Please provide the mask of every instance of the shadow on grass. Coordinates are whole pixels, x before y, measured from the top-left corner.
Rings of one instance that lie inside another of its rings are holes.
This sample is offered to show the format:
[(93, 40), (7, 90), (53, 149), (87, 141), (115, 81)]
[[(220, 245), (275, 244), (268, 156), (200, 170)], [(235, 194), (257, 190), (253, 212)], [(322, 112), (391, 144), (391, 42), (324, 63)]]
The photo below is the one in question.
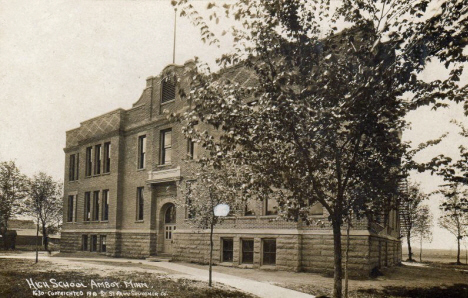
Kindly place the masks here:
[(373, 289), (363, 290), (358, 290), (359, 297), (366, 297), (367, 295), (370, 297), (398, 297), (425, 298), (440, 297), (463, 298), (468, 298), (468, 284), (456, 284), (449, 286), (439, 286), (427, 288), (419, 288), (397, 287), (390, 286), (383, 289), (385, 290), (377, 290)]

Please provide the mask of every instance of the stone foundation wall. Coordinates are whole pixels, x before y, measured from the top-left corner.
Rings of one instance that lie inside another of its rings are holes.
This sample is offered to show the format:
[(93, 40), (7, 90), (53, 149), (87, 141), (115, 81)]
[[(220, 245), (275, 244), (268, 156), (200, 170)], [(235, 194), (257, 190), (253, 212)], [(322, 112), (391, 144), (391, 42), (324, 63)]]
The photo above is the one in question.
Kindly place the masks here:
[[(114, 232), (103, 232), (99, 233), (85, 232), (61, 232), (61, 246), (60, 251), (67, 253), (85, 252), (106, 254), (104, 255), (109, 256), (118, 256), (118, 250), (117, 252), (118, 244), (118, 234)], [(97, 235), (97, 252), (90, 252), (90, 247), (91, 243), (90, 236), (93, 235)], [(87, 251), (83, 251), (82, 236), (87, 234), (88, 240), (88, 247)], [(101, 236), (106, 236), (106, 251), (104, 252), (101, 251)]]
[[(305, 234), (302, 239), (302, 270), (309, 272), (332, 273), (334, 269), (334, 262), (333, 235), (329, 234)], [(352, 276), (361, 275), (365, 275), (370, 272), (369, 253), (369, 236), (365, 235), (351, 235), (350, 240), (348, 268), (351, 270)], [(345, 260), (346, 244), (346, 236), (342, 235), (342, 247), (343, 265)]]
[[(213, 236), (213, 263), (239, 267), (255, 268), (259, 268), (263, 267), (262, 260), (262, 239), (276, 239), (276, 264), (275, 269), (288, 270), (299, 270), (300, 258), (300, 254), (299, 235), (291, 235), (252, 233), (221, 233), (215, 232)], [(173, 259), (181, 261), (207, 264), (209, 260), (210, 243), (209, 238), (209, 232), (179, 231), (174, 234)], [(253, 264), (242, 264), (241, 255), (241, 246), (242, 240), (254, 240)], [(222, 238), (233, 238), (233, 262), (227, 264), (221, 263), (222, 247)]]
[(73, 253), (79, 251), (81, 251), (81, 233), (75, 233), (63, 232), (62, 230), (61, 237), (61, 245), (60, 252), (69, 253)]
[(120, 233), (119, 238), (120, 247), (118, 256), (122, 257), (135, 258), (146, 258), (155, 253), (156, 245), (156, 233)]
[(386, 238), (382, 237), (372, 236), (370, 238), (370, 265), (371, 269), (397, 265), (397, 264), (401, 263), (402, 254), (401, 241)]
[[(273, 234), (254, 232), (248, 233), (244, 232), (238, 233), (225, 233), (215, 232), (213, 236), (213, 263), (228, 266), (252, 268), (265, 268), (281, 270), (304, 271), (322, 273), (333, 273), (334, 263), (333, 236), (329, 234)], [(393, 266), (401, 262), (401, 242), (381, 237), (365, 235), (351, 235), (348, 266), (351, 276), (368, 276), (374, 267)], [(209, 260), (209, 231), (193, 231), (185, 230), (174, 233), (173, 259), (180, 261), (207, 264)], [(262, 261), (262, 239), (276, 239), (276, 266), (263, 266)], [(253, 264), (241, 264), (241, 243), (242, 239), (254, 239), (254, 256)], [(222, 253), (222, 238), (232, 238), (234, 243), (233, 252), (233, 262), (221, 263)], [(342, 242), (343, 264), (346, 247), (346, 238), (343, 234)]]
[[(61, 237), (61, 241), (63, 244), (61, 247), (61, 252), (69, 253), (84, 252), (82, 249), (82, 235), (88, 235), (88, 248), (86, 252), (95, 253), (101, 253), (107, 256), (137, 258), (144, 258), (156, 253), (156, 233), (121, 233), (111, 232), (107, 233), (103, 232), (98, 232), (94, 233), (90, 232), (62, 232)], [(91, 239), (91, 235), (97, 235), (97, 252), (90, 252)], [(106, 252), (101, 251), (101, 236), (106, 235)]]

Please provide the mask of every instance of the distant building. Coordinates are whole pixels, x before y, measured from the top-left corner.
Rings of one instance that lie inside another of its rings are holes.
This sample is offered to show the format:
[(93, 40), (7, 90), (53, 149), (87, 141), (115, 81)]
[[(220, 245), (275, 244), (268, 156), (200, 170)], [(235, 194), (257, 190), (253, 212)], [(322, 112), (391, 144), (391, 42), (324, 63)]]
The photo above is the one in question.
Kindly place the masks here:
[[(190, 61), (182, 65), (169, 65), (156, 77), (149, 77), (140, 99), (129, 110), (119, 109), (85, 121), (79, 127), (66, 133), (64, 215), (61, 245), (61, 252), (74, 252), (83, 251), (101, 253), (109, 256), (142, 258), (159, 255), (170, 255), (177, 260), (204, 263), (208, 262), (209, 254), (208, 232), (190, 228), (188, 211), (178, 203), (182, 201), (180, 188), (193, 178), (193, 163), (186, 160), (197, 156), (197, 145), (185, 138), (181, 131), (181, 124), (168, 122), (162, 110), (177, 111), (187, 108), (187, 103), (179, 98), (180, 90), (187, 92), (194, 63)], [(276, 201), (251, 202), (243, 214), (228, 219), (215, 229), (214, 261), (220, 265), (314, 271), (321, 272), (333, 270), (333, 244), (332, 231), (328, 224), (307, 226), (297, 223), (276, 220)], [(386, 226), (365, 221), (357, 222), (351, 234), (350, 266), (355, 272), (367, 274), (375, 267), (395, 265), (401, 261), (401, 244), (399, 240), (399, 222), (397, 213), (393, 211), (388, 218)], [(246, 85), (254, 86), (257, 80), (250, 72), (240, 67), (234, 67), (222, 73), (222, 76)], [(317, 204), (314, 208), (314, 217), (327, 223), (327, 216), (321, 206)]]
[[(12, 231), (16, 231), (16, 235), (15, 244), (16, 246), (20, 245), (35, 245), (36, 243), (37, 227), (33, 220), (23, 219), (10, 219), (8, 222), (8, 230)], [(53, 234), (48, 235), (50, 243), (59, 244), (60, 242), (60, 233), (55, 233)], [(42, 234), (40, 229), (39, 234), (39, 245), (42, 245)]]

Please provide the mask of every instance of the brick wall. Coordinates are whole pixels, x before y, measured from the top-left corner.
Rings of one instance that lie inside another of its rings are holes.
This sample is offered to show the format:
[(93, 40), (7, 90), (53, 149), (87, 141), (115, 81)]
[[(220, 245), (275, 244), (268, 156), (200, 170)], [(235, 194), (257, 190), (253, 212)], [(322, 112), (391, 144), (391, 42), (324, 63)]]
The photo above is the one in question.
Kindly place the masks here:
[[(149, 77), (141, 96), (130, 110), (119, 109), (83, 122), (79, 128), (68, 131), (65, 151), (64, 220), (62, 236), (62, 251), (67, 252), (81, 251), (81, 235), (107, 235), (107, 255), (140, 258), (164, 252), (164, 212), (171, 203), (177, 205), (177, 230), (174, 234), (173, 256), (180, 260), (207, 263), (209, 258), (209, 241), (207, 233), (192, 229), (186, 218), (186, 210), (181, 190), (187, 180), (193, 179), (196, 166), (194, 162), (187, 161), (187, 141), (181, 131), (181, 124), (170, 122), (163, 111), (180, 112), (187, 108), (187, 102), (179, 96), (181, 90), (189, 93), (190, 73), (194, 66), (191, 61), (182, 66), (169, 65), (156, 77)], [(326, 212), (322, 215), (314, 216), (314, 224), (307, 226), (301, 223), (288, 222), (272, 216), (263, 216), (263, 202), (257, 200), (255, 216), (227, 218), (224, 222), (217, 226), (214, 245), (215, 264), (221, 261), (221, 238), (232, 238), (234, 242), (232, 265), (243, 267), (262, 267), (262, 239), (276, 239), (276, 269), (324, 272), (333, 270), (333, 241)], [(350, 267), (358, 272), (368, 272), (375, 267), (392, 265), (401, 261), (401, 243), (390, 237), (362, 235), (353, 233), (350, 254)], [(111, 173), (85, 177), (86, 147), (98, 145), (106, 142), (111, 142)], [(84, 193), (104, 190), (109, 189), (109, 221), (84, 221)], [(174, 73), (179, 79), (174, 100), (161, 104), (161, 78)], [(160, 165), (161, 145), (161, 130), (172, 129), (172, 163)], [(150, 172), (179, 168), (181, 177), (176, 182), (148, 183)], [(245, 84), (255, 84), (255, 78), (247, 71), (234, 67), (220, 75)], [(248, 265), (240, 262), (242, 239), (254, 239), (253, 265)], [(68, 181), (69, 156), (77, 152), (80, 156), (78, 181)], [(67, 223), (68, 195), (77, 195), (77, 217), (75, 222)], [(146, 161), (143, 169), (138, 169), (138, 138), (146, 134)], [(137, 187), (144, 187), (144, 220), (137, 220)], [(366, 219), (355, 221), (354, 231), (367, 232), (368, 224)]]

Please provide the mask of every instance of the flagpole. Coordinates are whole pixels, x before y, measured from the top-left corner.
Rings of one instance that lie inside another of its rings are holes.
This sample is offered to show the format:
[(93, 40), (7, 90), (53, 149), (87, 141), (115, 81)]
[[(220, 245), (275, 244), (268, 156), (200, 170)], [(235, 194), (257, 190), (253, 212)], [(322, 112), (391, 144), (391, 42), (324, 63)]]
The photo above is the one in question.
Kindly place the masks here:
[(173, 40), (174, 38), (173, 45), (173, 64), (175, 64), (175, 56), (176, 40), (176, 28), (177, 12), (177, 8), (175, 8), (174, 11), (174, 36)]

